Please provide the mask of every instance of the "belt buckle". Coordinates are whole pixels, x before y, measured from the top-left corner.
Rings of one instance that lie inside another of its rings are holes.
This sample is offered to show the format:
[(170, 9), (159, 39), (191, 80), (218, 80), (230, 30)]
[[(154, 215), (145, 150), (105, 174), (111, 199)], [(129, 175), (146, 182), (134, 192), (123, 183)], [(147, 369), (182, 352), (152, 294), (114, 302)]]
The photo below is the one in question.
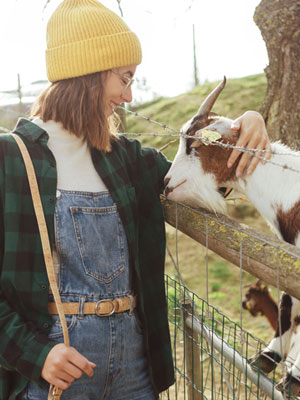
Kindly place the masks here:
[[(105, 316), (110, 316), (115, 313), (115, 309), (116, 307), (113, 301), (111, 300), (101, 300), (97, 302), (95, 308), (95, 314), (100, 317)], [(104, 314), (100, 314), (100, 312), (98, 310), (99, 305), (104, 302), (109, 302), (111, 303), (113, 307), (112, 311), (111, 311), (108, 313)]]

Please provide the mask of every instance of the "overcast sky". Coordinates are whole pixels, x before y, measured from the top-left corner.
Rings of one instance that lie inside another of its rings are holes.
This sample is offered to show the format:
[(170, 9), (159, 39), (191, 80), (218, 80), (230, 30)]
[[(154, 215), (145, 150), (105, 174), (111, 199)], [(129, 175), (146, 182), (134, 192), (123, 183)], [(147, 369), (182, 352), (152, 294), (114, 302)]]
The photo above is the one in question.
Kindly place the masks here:
[[(138, 36), (142, 44), (143, 52), (143, 61), (137, 70), (137, 78), (146, 78), (150, 93), (167, 96), (173, 96), (191, 89), (193, 85), (193, 53), (192, 26), (195, 25), (197, 62), (200, 82), (220, 80), (225, 75), (229, 78), (240, 77), (263, 72), (268, 62), (266, 48), (259, 30), (253, 20), (253, 14), (260, 0), (212, 0), (208, 1), (194, 0), (120, 0), (125, 21)], [(0, 91), (17, 88), (17, 74), (20, 73), (22, 86), (26, 86), (33, 81), (47, 79), (45, 65), (45, 40), (46, 22), (61, 0), (52, 0), (45, 10), (43, 10), (46, 0), (0, 0), (0, 44), (1, 52), (0, 75)], [(117, 0), (102, 0), (103, 4), (109, 7), (120, 15)]]

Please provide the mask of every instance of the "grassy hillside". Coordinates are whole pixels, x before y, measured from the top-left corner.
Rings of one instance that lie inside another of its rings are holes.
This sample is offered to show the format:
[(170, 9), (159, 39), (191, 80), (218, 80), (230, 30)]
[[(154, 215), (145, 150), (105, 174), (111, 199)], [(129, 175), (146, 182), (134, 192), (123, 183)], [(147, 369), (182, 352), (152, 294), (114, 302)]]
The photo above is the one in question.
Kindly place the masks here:
[[(173, 128), (179, 130), (185, 122), (189, 120), (194, 115), (204, 99), (214, 88), (220, 82), (202, 84), (189, 92), (172, 98), (161, 98), (132, 109), (139, 113)], [(226, 85), (218, 99), (213, 109), (214, 112), (232, 118), (238, 117), (247, 110), (252, 109), (258, 111), (263, 100), (266, 89), (266, 79), (263, 73), (238, 79), (229, 79)], [(140, 133), (145, 132), (166, 133), (167, 131), (140, 118), (130, 115), (127, 118), (127, 131)], [(142, 137), (138, 139), (144, 144), (159, 148), (172, 139), (171, 138), (151, 137)], [(173, 159), (177, 146), (175, 144), (166, 149), (165, 153), (168, 158)]]

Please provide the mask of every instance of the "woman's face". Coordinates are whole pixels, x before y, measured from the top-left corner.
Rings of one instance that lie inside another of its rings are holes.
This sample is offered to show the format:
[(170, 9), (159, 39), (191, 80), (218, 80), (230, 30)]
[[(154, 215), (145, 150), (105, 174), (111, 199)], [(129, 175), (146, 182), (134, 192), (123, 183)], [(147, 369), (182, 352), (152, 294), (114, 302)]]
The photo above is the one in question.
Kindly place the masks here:
[(132, 92), (131, 85), (136, 69), (137, 65), (130, 65), (124, 67), (114, 68), (111, 70), (109, 70), (105, 78), (104, 85), (104, 102), (106, 105), (106, 113), (108, 118), (112, 114), (114, 109), (122, 103), (127, 101), (128, 103), (132, 101)]

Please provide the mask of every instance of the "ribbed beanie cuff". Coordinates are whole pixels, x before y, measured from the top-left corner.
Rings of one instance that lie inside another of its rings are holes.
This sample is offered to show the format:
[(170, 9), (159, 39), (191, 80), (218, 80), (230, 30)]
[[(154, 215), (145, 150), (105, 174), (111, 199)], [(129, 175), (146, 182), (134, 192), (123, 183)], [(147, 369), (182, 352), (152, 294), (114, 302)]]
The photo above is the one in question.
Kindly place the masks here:
[(59, 80), (90, 74), (96, 72), (133, 64), (141, 64), (142, 54), (140, 43), (137, 37), (128, 27), (121, 18), (96, 0), (64, 0), (54, 12), (48, 23), (47, 30), (47, 41), (46, 62), (48, 79), (52, 82)]

